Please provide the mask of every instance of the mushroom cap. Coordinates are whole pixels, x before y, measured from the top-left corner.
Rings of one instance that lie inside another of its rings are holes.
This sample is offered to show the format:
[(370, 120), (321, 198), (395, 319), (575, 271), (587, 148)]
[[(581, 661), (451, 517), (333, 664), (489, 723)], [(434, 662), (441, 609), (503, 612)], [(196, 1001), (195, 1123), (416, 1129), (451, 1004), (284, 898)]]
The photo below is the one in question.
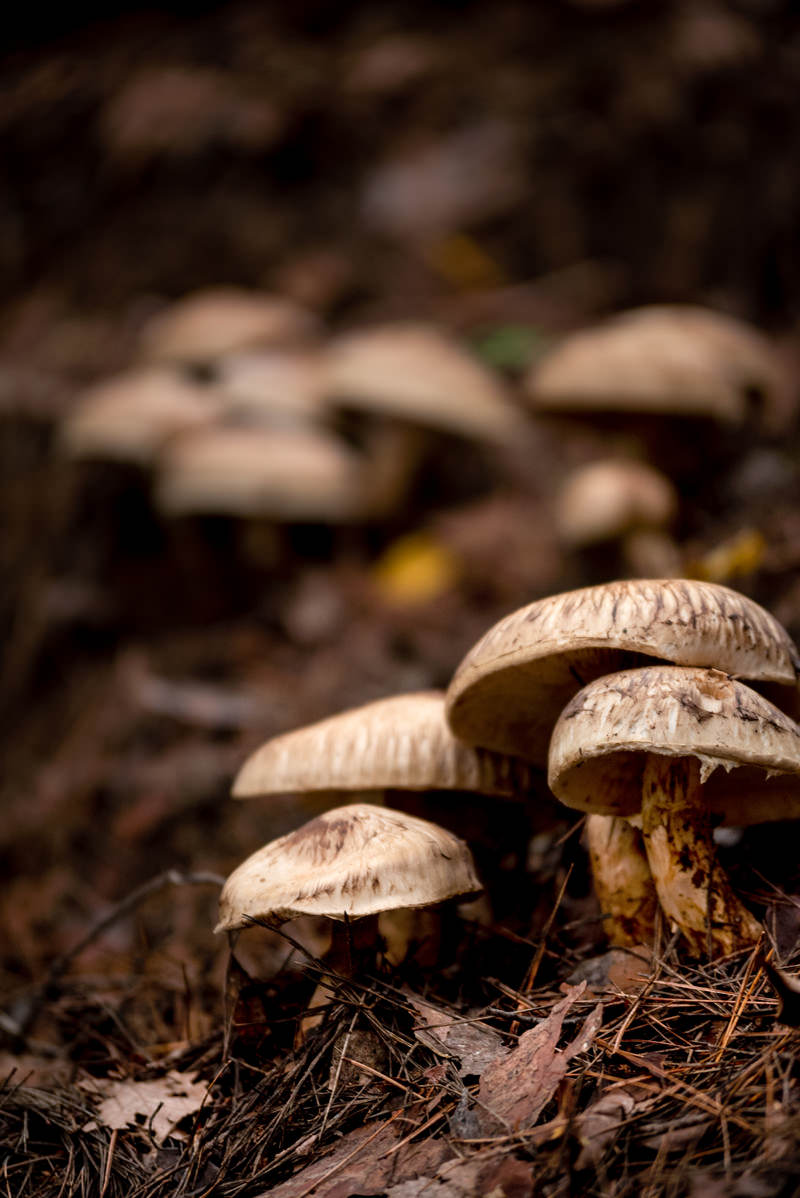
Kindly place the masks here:
[(531, 769), (524, 762), (461, 743), (449, 732), (444, 713), (444, 694), (432, 691), (392, 696), (344, 712), (310, 725), (270, 739), (249, 757), (234, 782), (233, 795), (240, 798), (269, 794), (357, 791), (383, 789), (423, 790), (427, 789), (472, 791), (488, 795), (509, 796), (528, 794), (532, 787)]
[(207, 362), (232, 351), (250, 346), (285, 344), (308, 336), (314, 327), (313, 316), (292, 301), (280, 296), (223, 287), (195, 292), (168, 306), (149, 320), (142, 329), (141, 344), (143, 355), (150, 360), (191, 363)]
[(229, 354), (218, 361), (215, 376), (221, 400), (230, 411), (246, 414), (270, 426), (288, 426), (320, 422), (323, 416), (324, 376), (319, 356), (310, 349), (246, 349)]
[(227, 879), (220, 897), (220, 919), (215, 931), (231, 931), (246, 926), (252, 917), (277, 924), (301, 914), (322, 915), (335, 919), (358, 918), (397, 908), (428, 906), (461, 895), (477, 893), (481, 888), (468, 846), (462, 840), (433, 823), (395, 811), (366, 804), (354, 804), (329, 811), (267, 845), (246, 859)]
[(160, 457), (156, 494), (158, 506), (169, 515), (208, 514), (275, 518), (280, 520), (347, 521), (357, 516), (360, 509), (361, 465), (358, 456), (333, 435), (316, 428), (270, 429), (258, 426), (217, 426), (176, 438)]
[(607, 411), (653, 413), (713, 418), (726, 423), (741, 423), (745, 417), (752, 390), (773, 395), (784, 386), (783, 373), (768, 340), (755, 329), (722, 313), (687, 305), (654, 305), (628, 311), (602, 324), (568, 336), (533, 367), (525, 387), (538, 409), (553, 411)]
[(657, 528), (665, 526), (674, 518), (678, 504), (677, 493), (668, 479), (658, 470), (642, 462), (617, 459), (606, 459), (590, 463), (575, 470), (568, 476), (556, 499), (556, 525), (561, 536), (569, 545), (580, 546), (618, 537), (635, 528), (646, 526)]
[(549, 754), (549, 785), (556, 796), (569, 807), (609, 815), (631, 816), (640, 810), (642, 778), (648, 754), (699, 759), (706, 800), (712, 812), (730, 824), (745, 825), (772, 819), (800, 817), (800, 729), (790, 718), (748, 686), (716, 670), (656, 665), (607, 675), (590, 683), (570, 700), (554, 727)]
[(798, 653), (785, 630), (768, 612), (748, 598), (722, 585), (682, 579), (651, 580), (633, 579), (592, 586), (542, 599), (505, 617), (486, 633), (459, 665), (445, 697), (450, 727), (459, 739), (544, 764), (548, 740), (558, 714), (579, 688), (598, 676), (645, 663), (648, 657), (689, 666), (708, 666), (754, 680), (797, 686)]
[(327, 360), (328, 386), (332, 400), (483, 441), (509, 443), (523, 426), (523, 418), (511, 402), (502, 383), (454, 340), (437, 329), (423, 325), (398, 324), (370, 328), (341, 336), (331, 343)]
[(163, 444), (177, 433), (205, 426), (217, 418), (220, 406), (214, 390), (183, 378), (169, 369), (149, 368), (127, 372), (108, 379), (87, 390), (62, 426), (61, 439), (66, 451), (77, 457), (95, 457), (149, 465)]

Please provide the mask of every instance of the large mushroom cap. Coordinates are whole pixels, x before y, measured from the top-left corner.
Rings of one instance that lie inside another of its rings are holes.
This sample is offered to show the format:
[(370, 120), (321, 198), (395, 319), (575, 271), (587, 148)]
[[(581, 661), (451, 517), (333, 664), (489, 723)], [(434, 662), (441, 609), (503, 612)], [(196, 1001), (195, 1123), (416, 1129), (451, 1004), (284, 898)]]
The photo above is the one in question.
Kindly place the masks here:
[(729, 823), (744, 825), (771, 819), (794, 818), (800, 815), (800, 727), (755, 691), (719, 671), (671, 666), (652, 666), (608, 675), (590, 683), (569, 701), (554, 728), (549, 753), (549, 784), (554, 794), (569, 807), (611, 815), (631, 816), (640, 810), (643, 772), (649, 754), (699, 759), (706, 801), (711, 810)]
[(538, 409), (563, 412), (592, 411), (653, 413), (713, 418), (730, 424), (743, 421), (753, 392), (766, 396), (779, 392), (784, 384), (780, 366), (767, 340), (756, 330), (724, 314), (695, 306), (649, 306), (625, 312), (601, 325), (569, 335), (534, 367), (526, 383), (527, 390)]
[(258, 426), (214, 426), (174, 439), (160, 457), (156, 492), (158, 504), (168, 515), (219, 514), (303, 521), (347, 521), (357, 516), (362, 508), (360, 460), (355, 453), (331, 434), (317, 428), (271, 429)]
[(142, 330), (141, 341), (144, 356), (151, 360), (191, 363), (207, 362), (226, 353), (246, 347), (283, 344), (303, 338), (313, 329), (314, 321), (309, 313), (284, 297), (232, 288), (220, 287), (196, 292), (172, 304), (151, 318)]
[(421, 325), (399, 324), (372, 328), (344, 335), (331, 344), (327, 364), (329, 390), (334, 399), (378, 413), (489, 442), (508, 443), (524, 427), (521, 415), (512, 405), (501, 382), (451, 338), (437, 330)]
[(758, 681), (796, 686), (798, 654), (788, 634), (768, 612), (746, 597), (721, 585), (681, 579), (647, 580), (636, 579), (593, 586), (542, 599), (507, 616), (486, 633), (462, 661), (446, 693), (449, 725), (458, 738), (540, 764), (546, 760), (548, 738), (557, 716), (575, 692), (592, 679), (619, 669), (642, 665), (649, 657), (688, 666), (708, 666)]
[(530, 770), (523, 762), (463, 744), (452, 735), (445, 720), (443, 693), (430, 691), (388, 697), (268, 740), (247, 760), (235, 780), (233, 792), (237, 798), (271, 794), (388, 789), (422, 790), (426, 789), (457, 790), (509, 796), (527, 794), (531, 788)]
[(230, 931), (247, 926), (250, 919), (264, 919), (276, 924), (301, 914), (322, 915), (335, 919), (358, 918), (393, 909), (426, 906), (458, 896), (476, 893), (481, 889), (467, 844), (433, 823), (395, 811), (360, 803), (331, 810), (252, 854), (227, 879), (220, 898), (220, 919), (215, 931)]

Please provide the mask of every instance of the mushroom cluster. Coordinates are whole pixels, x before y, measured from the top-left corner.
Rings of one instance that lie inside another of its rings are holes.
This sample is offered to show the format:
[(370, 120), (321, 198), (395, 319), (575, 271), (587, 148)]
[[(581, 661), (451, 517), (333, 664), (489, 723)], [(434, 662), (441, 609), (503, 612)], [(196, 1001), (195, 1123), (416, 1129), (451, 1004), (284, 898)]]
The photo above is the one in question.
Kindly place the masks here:
[[(523, 810), (539, 800), (544, 769), (555, 798), (587, 815), (587, 839), (596, 887), (612, 943), (633, 944), (652, 939), (659, 907), (693, 954), (736, 951), (759, 938), (759, 922), (737, 897), (715, 855), (712, 824), (725, 821), (736, 825), (800, 816), (800, 729), (792, 717), (798, 695), (798, 653), (784, 628), (756, 602), (725, 587), (697, 580), (624, 580), (547, 597), (507, 616), (485, 634), (460, 664), (445, 695), (435, 692), (390, 697), (271, 739), (241, 769), (233, 793), (242, 798), (284, 793), (356, 803), (307, 826), (326, 830), (331, 819), (342, 835), (323, 834), (320, 843), (334, 854), (348, 841), (350, 812), (382, 811), (395, 829), (408, 815), (408, 796), (453, 795), (453, 803), (439, 805), (451, 830), (470, 836), (468, 794), (491, 811), (498, 802), (515, 798)], [(247, 916), (274, 919), (303, 908), (301, 896), (274, 898), (278, 864), (288, 847), (306, 839), (303, 831), (262, 850), (232, 874), (223, 894), (222, 928), (242, 927)], [(313, 855), (313, 887), (332, 897), (325, 912), (341, 918), (364, 914), (354, 891), (340, 884), (339, 868), (318, 845)], [(440, 892), (404, 897), (398, 905), (416, 907), (460, 892), (448, 883)], [(363, 843), (356, 872), (360, 884), (379, 890), (367, 864), (373, 850)], [(304, 877), (298, 888), (307, 897), (310, 881)], [(383, 807), (364, 808), (365, 798)]]
[[(796, 707), (799, 658), (789, 635), (762, 607), (730, 589), (711, 583), (673, 579), (621, 581), (582, 589), (538, 601), (504, 618), (482, 638), (459, 666), (446, 696), (450, 726), (459, 738), (547, 766), (550, 789), (566, 805), (588, 813), (590, 853), (599, 893), (615, 943), (634, 943), (650, 936), (657, 902), (695, 954), (712, 947), (726, 954), (754, 941), (761, 930), (756, 920), (737, 898), (714, 856), (712, 818), (743, 824), (800, 815), (800, 729), (788, 713)], [(635, 831), (627, 821), (641, 823), (644, 856)]]
[[(234, 782), (234, 797), (247, 798), (292, 792), (301, 803), (315, 794), (349, 804), (329, 811), (253, 854), (229, 876), (221, 896), (219, 931), (237, 931), (255, 920), (277, 925), (298, 914), (322, 914), (348, 926), (335, 928), (328, 961), (342, 973), (354, 952), (350, 922), (362, 921), (357, 940), (375, 949), (379, 914), (425, 908), (482, 890), (467, 842), (434, 822), (407, 811), (409, 797), (418, 792), (452, 794), (456, 825), (470, 795), (482, 796), (487, 805), (495, 798), (523, 798), (531, 792), (534, 771), (522, 760), (460, 743), (446, 725), (442, 692), (420, 692), (380, 700), (269, 740), (246, 761)], [(436, 923), (392, 919), (380, 924), (390, 960), (398, 963), (422, 935), (436, 940)]]
[[(506, 395), (504, 384), (452, 338), (434, 328), (404, 324), (382, 325), (326, 340), (312, 315), (284, 297), (219, 287), (188, 296), (151, 318), (140, 331), (140, 363), (124, 374), (103, 381), (82, 396), (62, 427), (62, 445), (74, 457), (128, 462), (153, 471), (156, 506), (167, 516), (213, 515), (338, 524), (378, 517), (394, 510), (408, 491), (432, 435), (453, 436), (483, 445), (507, 445), (517, 440), (526, 421)], [(340, 424), (354, 411), (361, 426), (357, 449), (341, 433)]]

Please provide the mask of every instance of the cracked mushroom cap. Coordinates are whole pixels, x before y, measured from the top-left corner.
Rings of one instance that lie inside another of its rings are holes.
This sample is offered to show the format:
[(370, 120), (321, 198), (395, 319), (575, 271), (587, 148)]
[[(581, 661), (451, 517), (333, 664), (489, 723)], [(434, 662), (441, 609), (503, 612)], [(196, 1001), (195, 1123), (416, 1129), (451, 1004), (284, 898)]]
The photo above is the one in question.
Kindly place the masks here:
[(550, 733), (561, 710), (579, 689), (596, 677), (655, 659), (690, 666), (710, 667), (763, 683), (777, 683), (794, 689), (786, 692), (786, 704), (793, 702), (797, 684), (798, 653), (787, 633), (769, 613), (748, 598), (722, 585), (682, 579), (651, 580), (633, 579), (593, 586), (542, 599), (505, 617), (486, 633), (461, 662), (446, 694), (448, 724), (459, 739), (544, 765)]
[(130, 462), (145, 466), (150, 465), (160, 449), (173, 435), (209, 425), (219, 416), (220, 404), (213, 390), (183, 378), (167, 369), (151, 368), (124, 373), (105, 380), (86, 391), (61, 428), (61, 440), (66, 451), (74, 457), (107, 459)]
[(632, 817), (640, 810), (642, 779), (648, 754), (659, 754), (671, 758), (695, 757), (700, 763), (703, 792), (711, 811), (727, 823), (744, 826), (767, 820), (800, 818), (800, 729), (788, 716), (746, 685), (716, 670), (657, 665), (613, 674), (595, 680), (573, 697), (556, 723), (550, 745), (548, 776), (552, 792), (566, 805), (583, 811)]
[(331, 433), (310, 426), (291, 429), (216, 425), (174, 439), (160, 456), (155, 498), (161, 510), (169, 515), (215, 514), (283, 520), (337, 522), (357, 518), (362, 507), (360, 458)]
[(711, 418), (736, 425), (744, 420), (754, 393), (769, 399), (785, 387), (783, 372), (768, 340), (755, 329), (724, 314), (688, 305), (654, 305), (628, 311), (602, 324), (568, 336), (536, 364), (526, 382), (526, 389), (537, 409), (552, 412), (632, 412)]
[(523, 796), (531, 791), (531, 770), (524, 762), (460, 743), (451, 733), (445, 719), (443, 693), (431, 691), (388, 697), (268, 740), (245, 762), (234, 783), (233, 796), (241, 798), (270, 794), (333, 792), (387, 789), (420, 790), (460, 790), (498, 796)]
[(399, 324), (375, 327), (343, 335), (331, 343), (327, 360), (328, 388), (335, 401), (482, 441), (507, 444), (519, 435), (525, 421), (510, 401), (502, 383), (454, 340), (435, 328), (413, 324)]
[(204, 363), (236, 350), (248, 347), (285, 344), (306, 338), (314, 329), (313, 316), (292, 301), (280, 296), (231, 288), (213, 288), (191, 294), (169, 305), (146, 323), (141, 334), (142, 355), (151, 360), (185, 363)]
[(460, 896), (477, 893), (482, 889), (467, 844), (435, 824), (399, 812), (364, 804), (356, 804), (331, 810), (260, 849), (244, 861), (228, 878), (220, 896), (220, 919), (215, 931), (232, 931), (247, 926), (252, 918), (278, 924), (302, 914), (326, 916), (333, 919), (359, 918), (389, 910), (427, 906)]

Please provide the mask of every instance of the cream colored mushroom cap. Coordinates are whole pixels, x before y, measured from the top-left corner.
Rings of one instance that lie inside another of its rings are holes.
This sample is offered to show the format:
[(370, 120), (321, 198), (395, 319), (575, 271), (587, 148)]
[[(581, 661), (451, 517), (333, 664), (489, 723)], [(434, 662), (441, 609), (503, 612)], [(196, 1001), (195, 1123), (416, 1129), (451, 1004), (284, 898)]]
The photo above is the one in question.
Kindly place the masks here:
[(569, 335), (534, 366), (524, 386), (539, 410), (628, 411), (711, 417), (723, 422), (740, 423), (746, 416), (750, 388), (769, 394), (784, 386), (781, 367), (768, 341), (756, 329), (723, 314), (699, 307), (658, 305), (628, 311), (601, 325)]
[(651, 666), (608, 675), (592, 682), (571, 699), (556, 722), (550, 745), (548, 775), (551, 791), (569, 807), (611, 815), (633, 816), (640, 809), (642, 777), (648, 754), (699, 759), (707, 804), (728, 823), (741, 825), (800, 816), (800, 727), (753, 689), (719, 671), (672, 666)]
[(606, 459), (590, 463), (575, 470), (568, 476), (556, 498), (555, 519), (558, 532), (565, 542), (576, 547), (621, 536), (633, 528), (645, 526), (657, 528), (667, 525), (675, 515), (678, 504), (676, 489), (661, 472), (642, 462), (617, 459)]
[(531, 769), (519, 760), (462, 744), (452, 735), (445, 720), (443, 693), (430, 690), (384, 698), (268, 740), (246, 761), (235, 780), (232, 794), (239, 798), (276, 794), (389, 789), (420, 790), (430, 789), (471, 791), (489, 795), (511, 796), (528, 794), (532, 788)]
[(326, 916), (335, 919), (358, 918), (393, 909), (425, 906), (482, 890), (468, 846), (462, 840), (433, 823), (392, 810), (364, 804), (354, 804), (329, 811), (252, 854), (228, 878), (221, 893), (218, 932), (244, 928), (252, 918), (266, 920), (276, 924), (302, 914)]
[(218, 417), (219, 403), (213, 390), (184, 379), (167, 369), (151, 368), (124, 373), (106, 380), (87, 390), (62, 426), (61, 439), (64, 449), (74, 457), (94, 457), (149, 465), (162, 445), (177, 433), (205, 426)]
[(233, 412), (246, 414), (270, 426), (290, 426), (320, 422), (324, 412), (324, 374), (319, 356), (310, 349), (270, 349), (237, 351), (222, 358), (217, 364), (216, 381), (222, 403)]
[(486, 633), (461, 662), (446, 693), (448, 724), (459, 739), (501, 752), (515, 754), (537, 764), (546, 762), (548, 739), (557, 716), (575, 692), (595, 678), (622, 668), (640, 666), (652, 658), (684, 665), (713, 667), (737, 676), (796, 687), (798, 654), (788, 634), (768, 612), (745, 596), (718, 584), (682, 579), (650, 580), (634, 579), (588, 587), (542, 599), (505, 617)]
[(168, 515), (220, 514), (293, 520), (347, 521), (357, 516), (360, 509), (360, 462), (356, 455), (343, 443), (324, 431), (313, 429), (267, 429), (256, 426), (215, 426), (178, 438), (167, 447), (160, 460), (156, 488), (157, 505)]
[(328, 388), (333, 401), (341, 400), (376, 412), (481, 440), (508, 444), (524, 427), (524, 419), (511, 402), (502, 383), (454, 340), (437, 329), (415, 324), (397, 324), (371, 328), (341, 336), (331, 343), (327, 360)]
[(147, 322), (141, 333), (142, 355), (152, 360), (192, 363), (209, 361), (222, 355), (248, 346), (285, 344), (308, 336), (315, 326), (312, 316), (292, 301), (279, 296), (230, 288), (216, 288), (196, 292), (170, 305)]

